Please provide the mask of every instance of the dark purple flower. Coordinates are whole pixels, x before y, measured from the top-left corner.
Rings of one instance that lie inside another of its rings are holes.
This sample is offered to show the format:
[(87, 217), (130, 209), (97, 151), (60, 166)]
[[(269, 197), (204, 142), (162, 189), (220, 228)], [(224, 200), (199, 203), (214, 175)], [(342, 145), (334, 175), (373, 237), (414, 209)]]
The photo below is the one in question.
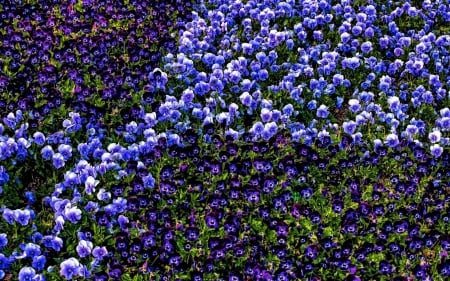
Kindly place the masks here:
[(277, 182), (276, 178), (272, 177), (269, 177), (264, 180), (263, 185), (262, 191), (267, 194), (269, 194), (273, 192), (276, 186)]
[(190, 241), (197, 241), (199, 237), (199, 229), (195, 227), (190, 227), (186, 229), (186, 239), (188, 239)]
[(379, 265), (379, 270), (380, 274), (385, 275), (389, 275), (393, 273), (394, 271), (393, 266), (389, 263), (385, 261), (381, 261)]
[(255, 204), (259, 202), (260, 200), (260, 192), (256, 190), (249, 190), (245, 192), (247, 193), (246, 194), (247, 200), (251, 203)]
[(109, 277), (113, 279), (120, 279), (123, 273), (123, 267), (119, 265), (113, 265), (109, 270)]
[(109, 224), (110, 220), (108, 215), (103, 211), (100, 211), (96, 213), (96, 219), (97, 223), (101, 226), (107, 226)]
[(448, 260), (444, 262), (438, 266), (438, 270), (440, 275), (445, 276), (450, 276), (450, 260), (449, 262)]
[(218, 163), (214, 162), (209, 165), (209, 169), (212, 175), (215, 176), (220, 175), (222, 172), (222, 167), (221, 163)]
[(156, 239), (155, 235), (154, 235), (150, 233), (145, 233), (142, 237), (141, 239), (143, 247), (146, 249), (148, 249), (156, 246)]
[(313, 193), (313, 189), (310, 187), (305, 187), (307, 188), (303, 188), (300, 193), (303, 199), (309, 199), (311, 198)]
[(304, 255), (308, 258), (313, 260), (317, 258), (319, 251), (319, 249), (317, 245), (311, 245), (307, 247), (306, 247), (304, 251)]
[(333, 212), (337, 213), (338, 214), (342, 212), (344, 207), (344, 203), (342, 199), (338, 198), (332, 201), (332, 208)]
[(219, 223), (218, 219), (215, 214), (211, 213), (210, 213), (205, 216), (205, 220), (207, 227), (215, 229), (218, 229), (219, 227)]

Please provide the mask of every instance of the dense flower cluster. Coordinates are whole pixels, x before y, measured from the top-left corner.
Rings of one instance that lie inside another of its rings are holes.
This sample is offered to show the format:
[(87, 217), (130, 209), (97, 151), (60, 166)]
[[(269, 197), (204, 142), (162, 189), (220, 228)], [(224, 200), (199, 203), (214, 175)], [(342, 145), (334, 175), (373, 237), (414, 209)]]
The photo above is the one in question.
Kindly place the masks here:
[(18, 109), (27, 110), (35, 117), (35, 123), (54, 110), (62, 106), (74, 108), (78, 111), (90, 114), (93, 119), (103, 117), (107, 109), (105, 102), (113, 100), (117, 102), (131, 101), (133, 95), (138, 95), (146, 84), (148, 73), (157, 67), (161, 54), (161, 49), (175, 50), (175, 41), (171, 33), (183, 27), (182, 22), (190, 19), (191, 2), (187, 1), (82, 1), (20, 1), (13, 4), (3, 4), (0, 13), (1, 43), (0, 66), (3, 71), (0, 77), (0, 92), (15, 96), (9, 100), (0, 100), (0, 113), (5, 114)]
[(450, 4), (445, 1), (343, 1), (248, 0), (180, 1), (80, 1), (34, 1), (0, 6), (1, 45), (0, 103), (0, 280), (217, 280), (441, 280), (450, 277), (450, 208), (450, 113), (449, 92)]

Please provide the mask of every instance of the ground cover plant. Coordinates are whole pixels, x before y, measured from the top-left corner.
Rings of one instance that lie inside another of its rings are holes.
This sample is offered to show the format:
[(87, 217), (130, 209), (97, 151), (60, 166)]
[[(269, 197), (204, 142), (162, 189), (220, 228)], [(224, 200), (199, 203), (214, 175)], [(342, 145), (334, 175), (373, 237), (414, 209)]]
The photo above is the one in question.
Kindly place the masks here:
[(253, 0), (175, 1), (91, 0), (49, 1), (22, 0), (0, 5), (0, 280), (434, 280), (447, 280), (450, 275), (449, 201), (450, 197), (450, 98), (449, 94), (450, 8), (449, 1), (303, 1)]

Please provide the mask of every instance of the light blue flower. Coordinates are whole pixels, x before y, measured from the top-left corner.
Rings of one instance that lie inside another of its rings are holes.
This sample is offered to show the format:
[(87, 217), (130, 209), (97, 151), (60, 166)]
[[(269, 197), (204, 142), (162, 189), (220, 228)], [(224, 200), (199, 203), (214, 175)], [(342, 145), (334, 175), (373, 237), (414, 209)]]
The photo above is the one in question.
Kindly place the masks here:
[(328, 107), (322, 104), (322, 106), (321, 104), (317, 110), (316, 115), (319, 118), (327, 118), (329, 114)]
[(355, 121), (351, 120), (347, 122), (342, 123), (344, 124), (343, 125), (344, 132), (350, 135), (352, 135), (354, 132), (356, 128), (357, 124)]
[(394, 134), (393, 133), (389, 134), (386, 138), (385, 143), (389, 146), (393, 148), (397, 146), (399, 144), (399, 140), (397, 134)]
[(439, 130), (434, 130), (434, 131), (429, 133), (428, 137), (430, 141), (430, 142), (435, 143), (439, 143), (441, 139), (442, 134), (441, 133)]
[(92, 251), (92, 255), (98, 260), (102, 260), (108, 253), (107, 249), (103, 245), (103, 247), (96, 246)]
[(19, 281), (32, 281), (36, 275), (36, 271), (31, 267), (23, 267), (19, 272), (19, 273), (18, 277)]
[(317, 105), (317, 101), (316, 100), (312, 100), (308, 102), (307, 106), (308, 110), (311, 110), (316, 109)]
[(124, 213), (122, 212), (126, 211), (127, 205), (127, 200), (124, 198), (120, 197), (118, 198), (113, 200), (113, 204), (116, 213)]
[(24, 248), (25, 255), (28, 257), (32, 258), (41, 254), (41, 250), (39, 245), (32, 243), (27, 243)]
[(43, 270), (45, 266), (46, 262), (46, 257), (44, 255), (40, 255), (38, 256), (34, 256), (33, 259), (32, 263), (32, 267), (38, 271), (38, 272)]
[(14, 220), (23, 226), (27, 225), (28, 224), (30, 219), (31, 219), (31, 214), (30, 210), (26, 209), (22, 210), (20, 209), (16, 209), (18, 210), (14, 210), (13, 214), (14, 216)]
[(81, 218), (82, 212), (77, 206), (71, 207), (66, 206), (65, 210), (64, 211), (64, 215), (68, 221), (69, 220), (72, 223), (76, 224)]
[(265, 108), (263, 108), (262, 107), (260, 116), (262, 121), (262, 122), (266, 123), (271, 121), (272, 117), (272, 113), (269, 109)]
[(443, 148), (438, 144), (432, 144), (434, 145), (430, 146), (430, 151), (433, 156), (433, 157), (437, 158), (441, 156), (443, 152)]
[(7, 235), (6, 233), (0, 233), (0, 250), (1, 250), (8, 244), (8, 240)]
[(79, 257), (84, 258), (90, 255), (93, 248), (93, 243), (89, 241), (84, 240), (80, 240), (76, 248), (76, 250), (78, 254)]
[(65, 221), (63, 216), (61, 215), (59, 215), (55, 220), (55, 224), (54, 228), (56, 231), (60, 231), (64, 229), (64, 227)]
[(53, 166), (58, 169), (64, 167), (65, 163), (64, 157), (61, 153), (57, 152), (59, 153), (55, 153), (52, 158), (53, 160)]
[(348, 101), (350, 112), (351, 110), (354, 114), (355, 113), (361, 110), (361, 106), (358, 100), (356, 99), (351, 99)]
[(39, 132), (35, 132), (33, 135), (33, 140), (37, 145), (41, 146), (45, 144), (45, 135), (43, 133)]
[(54, 154), (54, 152), (51, 146), (50, 145), (46, 145), (48, 146), (43, 147), (41, 151), (41, 156), (46, 160), (51, 160), (53, 158)]
[(252, 96), (247, 92), (245, 92), (240, 95), (240, 100), (242, 104), (248, 107), (250, 107), (253, 100)]
[(264, 130), (269, 132), (272, 135), (270, 136), (274, 136), (277, 133), (278, 129), (278, 127), (276, 123), (274, 122), (269, 122), (271, 123), (266, 123), (264, 127)]
[(77, 259), (72, 257), (64, 261), (60, 264), (60, 275), (62, 275), (66, 280), (70, 280), (74, 278), (75, 276), (79, 274), (81, 267), (81, 266), (78, 260)]
[(254, 123), (251, 129), (250, 130), (251, 133), (257, 135), (261, 135), (264, 130), (264, 124), (262, 122), (258, 121), (259, 122)]
[(95, 192), (95, 188), (99, 183), (100, 182), (93, 177), (89, 175), (85, 182), (85, 190), (86, 194), (90, 195), (91, 194), (94, 192)]

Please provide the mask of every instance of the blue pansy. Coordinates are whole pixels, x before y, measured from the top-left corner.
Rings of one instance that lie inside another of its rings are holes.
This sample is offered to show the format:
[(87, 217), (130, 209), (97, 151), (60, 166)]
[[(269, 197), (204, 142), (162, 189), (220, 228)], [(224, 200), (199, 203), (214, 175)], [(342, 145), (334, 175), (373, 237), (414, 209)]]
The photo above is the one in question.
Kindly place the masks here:
[(41, 250), (39, 245), (32, 243), (27, 243), (23, 249), (27, 257), (34, 258), (32, 257), (38, 256), (41, 254)]
[(72, 257), (64, 261), (60, 264), (60, 275), (62, 275), (66, 280), (70, 280), (74, 278), (75, 276), (79, 274), (81, 267), (80, 263), (77, 259)]
[(317, 105), (317, 101), (316, 100), (312, 100), (308, 102), (307, 106), (308, 110), (311, 110), (316, 109)]
[(93, 248), (93, 244), (91, 241), (81, 240), (78, 244), (76, 248), (76, 250), (78, 254), (79, 257), (84, 258), (89, 256), (90, 255)]
[[(28, 224), (30, 219), (31, 219), (31, 214), (30, 210), (26, 209), (22, 210), (21, 209), (17, 209), (13, 211), (14, 220), (23, 226), (27, 225)], [(4, 213), (5, 215), (5, 212)]]
[(48, 145), (43, 148), (42, 147), (41, 153), (42, 157), (46, 160), (51, 160), (53, 158), (54, 154), (54, 152), (51, 146), (49, 145)]
[(18, 280), (21, 281), (30, 281), (34, 280), (34, 279), (36, 275), (36, 271), (31, 267), (24, 267), (19, 271)]
[(5, 233), (0, 233), (0, 250), (2, 250), (7, 246), (8, 242), (7, 234)]
[(53, 162), (53, 166), (58, 169), (63, 167), (65, 164), (65, 160), (63, 155), (62, 154), (58, 152), (59, 153), (55, 153), (52, 157)]
[(0, 167), (0, 187), (5, 184), (9, 181), (9, 176), (7, 172), (6, 171), (5, 167), (1, 166)]
[(386, 137), (385, 144), (386, 144), (391, 147), (393, 148), (397, 146), (399, 144), (399, 140), (397, 134), (392, 134), (394, 133), (390, 134)]
[(44, 134), (40, 132), (37, 132), (33, 134), (33, 139), (36, 144), (40, 146), (44, 145), (45, 143), (45, 136)]
[(75, 206), (73, 207), (69, 207), (67, 205), (64, 211), (64, 215), (68, 221), (69, 220), (72, 223), (77, 223), (81, 218), (82, 211)]
[(322, 104), (322, 106), (321, 104), (317, 110), (316, 115), (319, 118), (327, 118), (329, 114), (328, 107)]

